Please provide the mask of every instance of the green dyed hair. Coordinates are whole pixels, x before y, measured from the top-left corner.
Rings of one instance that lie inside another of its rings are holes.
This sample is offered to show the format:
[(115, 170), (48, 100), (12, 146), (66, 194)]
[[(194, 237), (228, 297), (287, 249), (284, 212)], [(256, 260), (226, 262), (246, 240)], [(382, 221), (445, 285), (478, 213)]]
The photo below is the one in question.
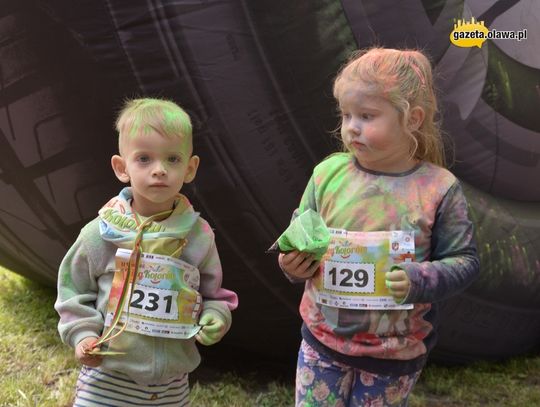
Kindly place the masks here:
[(134, 137), (147, 134), (154, 131), (163, 136), (171, 138), (178, 137), (190, 142), (191, 148), (192, 126), (189, 115), (180, 107), (175, 103), (169, 100), (153, 98), (141, 98), (135, 99), (127, 100), (118, 115), (115, 126), (119, 134), (119, 150), (121, 154), (123, 140), (127, 137)]
[[(413, 49), (392, 49), (375, 47), (354, 52), (349, 60), (342, 68), (335, 79), (333, 91), (334, 97), (338, 100), (344, 89), (350, 82), (359, 82), (366, 87), (366, 93), (384, 97), (396, 108), (399, 113), (401, 127), (411, 140), (410, 156), (420, 160), (428, 161), (440, 166), (445, 166), (444, 144), (438, 116), (438, 106), (434, 88), (431, 64), (429, 60), (423, 52)], [(416, 131), (410, 131), (407, 126), (411, 109), (417, 105), (424, 110), (425, 116), (422, 124)]]

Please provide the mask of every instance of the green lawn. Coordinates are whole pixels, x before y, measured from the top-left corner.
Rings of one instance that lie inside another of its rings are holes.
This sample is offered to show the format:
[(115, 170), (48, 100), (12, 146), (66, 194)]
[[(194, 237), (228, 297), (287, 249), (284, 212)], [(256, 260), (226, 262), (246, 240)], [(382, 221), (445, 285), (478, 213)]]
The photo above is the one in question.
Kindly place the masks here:
[[(0, 267), (0, 330), (2, 337), (0, 344), (0, 406), (40, 406), (61, 407), (71, 405), (72, 396), (78, 368), (70, 349), (60, 343), (56, 330), (57, 316), (53, 308), (55, 296), (54, 290), (44, 288)], [(504, 363), (479, 363), (466, 367), (446, 367), (430, 365), (426, 368), (410, 400), (410, 407), (463, 406), (506, 406), (527, 407), (540, 406), (540, 355), (531, 355), (510, 360)], [(261, 374), (236, 374), (228, 372), (216, 371), (211, 374), (197, 374), (192, 382), (191, 400), (194, 407), (293, 406), (293, 384), (268, 380), (260, 381)], [(204, 372), (205, 366), (199, 368)]]

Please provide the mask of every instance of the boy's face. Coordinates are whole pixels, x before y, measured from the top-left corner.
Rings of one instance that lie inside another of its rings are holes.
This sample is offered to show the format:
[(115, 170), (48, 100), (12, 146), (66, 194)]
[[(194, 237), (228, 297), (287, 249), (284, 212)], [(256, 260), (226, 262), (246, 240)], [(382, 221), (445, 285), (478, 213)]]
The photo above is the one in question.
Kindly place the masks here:
[(194, 179), (199, 163), (199, 157), (191, 155), (191, 142), (177, 137), (169, 138), (154, 131), (133, 137), (126, 137), (123, 142), (122, 156), (115, 155), (112, 159), (113, 168), (118, 178), (123, 182), (130, 182), (133, 193), (133, 209), (138, 213), (144, 216), (150, 216), (160, 212), (172, 209), (177, 194), (181, 189), (184, 183), (189, 183)]

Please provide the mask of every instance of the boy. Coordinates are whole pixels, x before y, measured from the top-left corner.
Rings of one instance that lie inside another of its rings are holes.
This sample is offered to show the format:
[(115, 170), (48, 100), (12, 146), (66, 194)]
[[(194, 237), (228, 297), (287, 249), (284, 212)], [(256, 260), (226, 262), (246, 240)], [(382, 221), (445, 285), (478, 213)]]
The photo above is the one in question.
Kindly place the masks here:
[[(58, 328), (62, 341), (75, 349), (75, 356), (83, 365), (77, 384), (75, 406), (112, 405), (185, 405), (189, 404), (187, 374), (198, 366), (200, 359), (195, 340), (207, 346), (218, 342), (231, 326), (231, 312), (238, 304), (236, 294), (221, 287), (222, 271), (211, 228), (193, 209), (187, 198), (179, 193), (181, 186), (194, 180), (199, 163), (199, 157), (192, 154), (192, 126), (188, 115), (173, 102), (156, 99), (135, 99), (126, 103), (117, 120), (116, 127), (119, 134), (119, 155), (114, 155), (111, 160), (114, 173), (121, 182), (130, 184), (100, 210), (98, 217), (85, 226), (60, 265), (56, 309), (60, 316)], [(130, 270), (136, 278), (128, 278)]]

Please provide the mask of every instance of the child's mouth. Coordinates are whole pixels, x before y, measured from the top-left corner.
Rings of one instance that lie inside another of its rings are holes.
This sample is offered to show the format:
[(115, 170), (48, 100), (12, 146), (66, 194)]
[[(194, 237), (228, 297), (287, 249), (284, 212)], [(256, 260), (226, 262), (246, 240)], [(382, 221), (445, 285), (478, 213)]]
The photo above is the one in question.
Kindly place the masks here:
[(365, 149), (367, 148), (365, 144), (358, 141), (352, 141), (351, 144), (352, 147), (356, 149)]

